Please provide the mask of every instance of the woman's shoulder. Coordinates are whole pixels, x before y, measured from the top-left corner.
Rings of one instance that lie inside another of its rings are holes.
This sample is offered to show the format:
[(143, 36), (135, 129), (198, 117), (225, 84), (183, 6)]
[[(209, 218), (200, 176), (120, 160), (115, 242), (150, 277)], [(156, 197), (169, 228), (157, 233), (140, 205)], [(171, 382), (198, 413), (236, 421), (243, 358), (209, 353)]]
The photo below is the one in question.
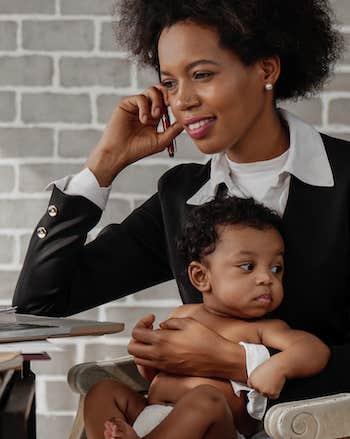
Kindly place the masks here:
[(350, 142), (346, 140), (330, 136), (325, 134), (321, 134), (322, 138), (329, 161), (334, 173), (339, 175), (344, 173), (344, 176), (349, 177), (350, 157)]
[(321, 133), (321, 136), (326, 149), (327, 153), (328, 154), (335, 158), (344, 158), (349, 157), (350, 159), (350, 141), (325, 134)]
[(161, 177), (158, 182), (158, 191), (161, 193), (165, 191), (180, 194), (182, 193), (189, 194), (199, 189), (210, 177), (210, 160), (206, 164), (192, 163), (179, 164), (170, 169), (164, 174)]

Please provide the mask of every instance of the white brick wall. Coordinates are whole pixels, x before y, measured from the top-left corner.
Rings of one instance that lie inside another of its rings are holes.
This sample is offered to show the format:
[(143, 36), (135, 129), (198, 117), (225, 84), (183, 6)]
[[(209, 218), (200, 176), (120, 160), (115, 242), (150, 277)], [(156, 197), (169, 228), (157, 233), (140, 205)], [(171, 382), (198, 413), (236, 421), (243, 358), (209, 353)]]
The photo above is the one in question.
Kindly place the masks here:
[[(119, 49), (112, 36), (111, 25), (112, 0), (0, 0), (0, 290), (0, 305), (10, 302), (31, 232), (44, 211), (49, 194), (41, 191), (50, 180), (79, 170), (92, 147), (96, 143), (113, 108), (123, 96), (140, 91), (150, 85), (155, 77), (151, 72), (137, 69)], [(75, 363), (124, 355), (128, 332), (118, 336), (64, 341), (65, 352), (52, 354), (53, 362), (33, 363), (37, 373), (38, 439), (49, 436), (53, 439), (67, 437), (76, 402), (65, 384), (67, 370)], [(146, 159), (125, 170), (114, 184), (110, 202), (98, 228), (110, 222), (120, 221), (135, 207), (155, 191), (157, 178), (168, 168), (182, 161), (204, 161), (189, 139), (182, 135), (175, 161), (163, 153)], [(325, 132), (350, 139), (350, 49), (337, 69), (337, 74), (321, 95), (310, 100), (289, 105), (293, 110)], [(82, 314), (85, 318), (100, 319), (114, 319), (126, 321), (128, 330), (137, 318), (150, 311), (155, 312), (159, 319), (164, 318), (171, 308), (179, 303), (174, 282), (163, 285)], [(343, 21), (342, 30), (350, 43), (350, 0), (334, 0), (338, 15)]]

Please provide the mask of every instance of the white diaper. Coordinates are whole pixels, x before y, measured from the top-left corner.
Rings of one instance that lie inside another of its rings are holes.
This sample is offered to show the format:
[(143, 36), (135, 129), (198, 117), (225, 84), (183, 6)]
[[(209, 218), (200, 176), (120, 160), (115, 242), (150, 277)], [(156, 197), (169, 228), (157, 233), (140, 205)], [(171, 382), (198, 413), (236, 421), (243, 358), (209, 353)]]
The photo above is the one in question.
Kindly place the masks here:
[(156, 404), (152, 404), (146, 406), (140, 413), (134, 422), (133, 427), (136, 432), (138, 436), (143, 437), (149, 433), (163, 421), (173, 409), (173, 406), (167, 405)]
[[(145, 407), (140, 413), (134, 422), (133, 427), (139, 437), (140, 436), (142, 438), (149, 433), (156, 427), (169, 415), (173, 408), (173, 406), (167, 405), (153, 404)], [(246, 438), (237, 431), (237, 439), (244, 439)]]

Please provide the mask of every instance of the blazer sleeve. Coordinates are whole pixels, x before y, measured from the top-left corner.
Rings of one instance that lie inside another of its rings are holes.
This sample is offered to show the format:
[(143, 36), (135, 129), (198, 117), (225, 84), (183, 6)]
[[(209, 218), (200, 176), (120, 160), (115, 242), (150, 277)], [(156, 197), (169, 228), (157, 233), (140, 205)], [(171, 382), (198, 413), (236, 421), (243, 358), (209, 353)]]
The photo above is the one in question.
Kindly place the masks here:
[[(112, 224), (103, 229), (96, 239), (85, 245), (87, 234), (98, 222), (102, 212), (95, 204), (81, 196), (66, 195), (55, 186), (49, 205), (56, 207), (54, 216), (50, 216), (48, 211), (42, 218), (32, 236), (22, 270), (19, 277), (12, 303), (18, 306), (18, 312), (52, 316), (67, 316), (119, 298), (170, 279), (174, 276), (169, 265), (161, 209), (158, 194), (153, 196), (141, 206), (133, 211), (121, 224)], [(38, 227), (43, 227), (45, 236), (40, 238), (37, 233)]]

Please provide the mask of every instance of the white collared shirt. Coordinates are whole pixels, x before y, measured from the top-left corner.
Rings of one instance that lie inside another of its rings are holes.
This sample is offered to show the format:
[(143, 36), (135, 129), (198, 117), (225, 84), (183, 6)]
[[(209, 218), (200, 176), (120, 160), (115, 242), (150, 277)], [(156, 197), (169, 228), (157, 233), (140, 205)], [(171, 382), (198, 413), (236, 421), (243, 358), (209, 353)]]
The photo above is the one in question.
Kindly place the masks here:
[(290, 147), (286, 152), (279, 156), (270, 160), (251, 163), (237, 163), (230, 160), (224, 152), (212, 155), (210, 179), (186, 202), (191, 205), (200, 205), (211, 200), (215, 197), (218, 187), (221, 183), (225, 184), (228, 190), (228, 195), (242, 197), (252, 197), (282, 215), (285, 209), (289, 192), (290, 176), (293, 175), (305, 183), (316, 186), (335, 186), (332, 172), (321, 136), (315, 129), (291, 113), (280, 109), (282, 116), (286, 121), (289, 127), (290, 137)]

